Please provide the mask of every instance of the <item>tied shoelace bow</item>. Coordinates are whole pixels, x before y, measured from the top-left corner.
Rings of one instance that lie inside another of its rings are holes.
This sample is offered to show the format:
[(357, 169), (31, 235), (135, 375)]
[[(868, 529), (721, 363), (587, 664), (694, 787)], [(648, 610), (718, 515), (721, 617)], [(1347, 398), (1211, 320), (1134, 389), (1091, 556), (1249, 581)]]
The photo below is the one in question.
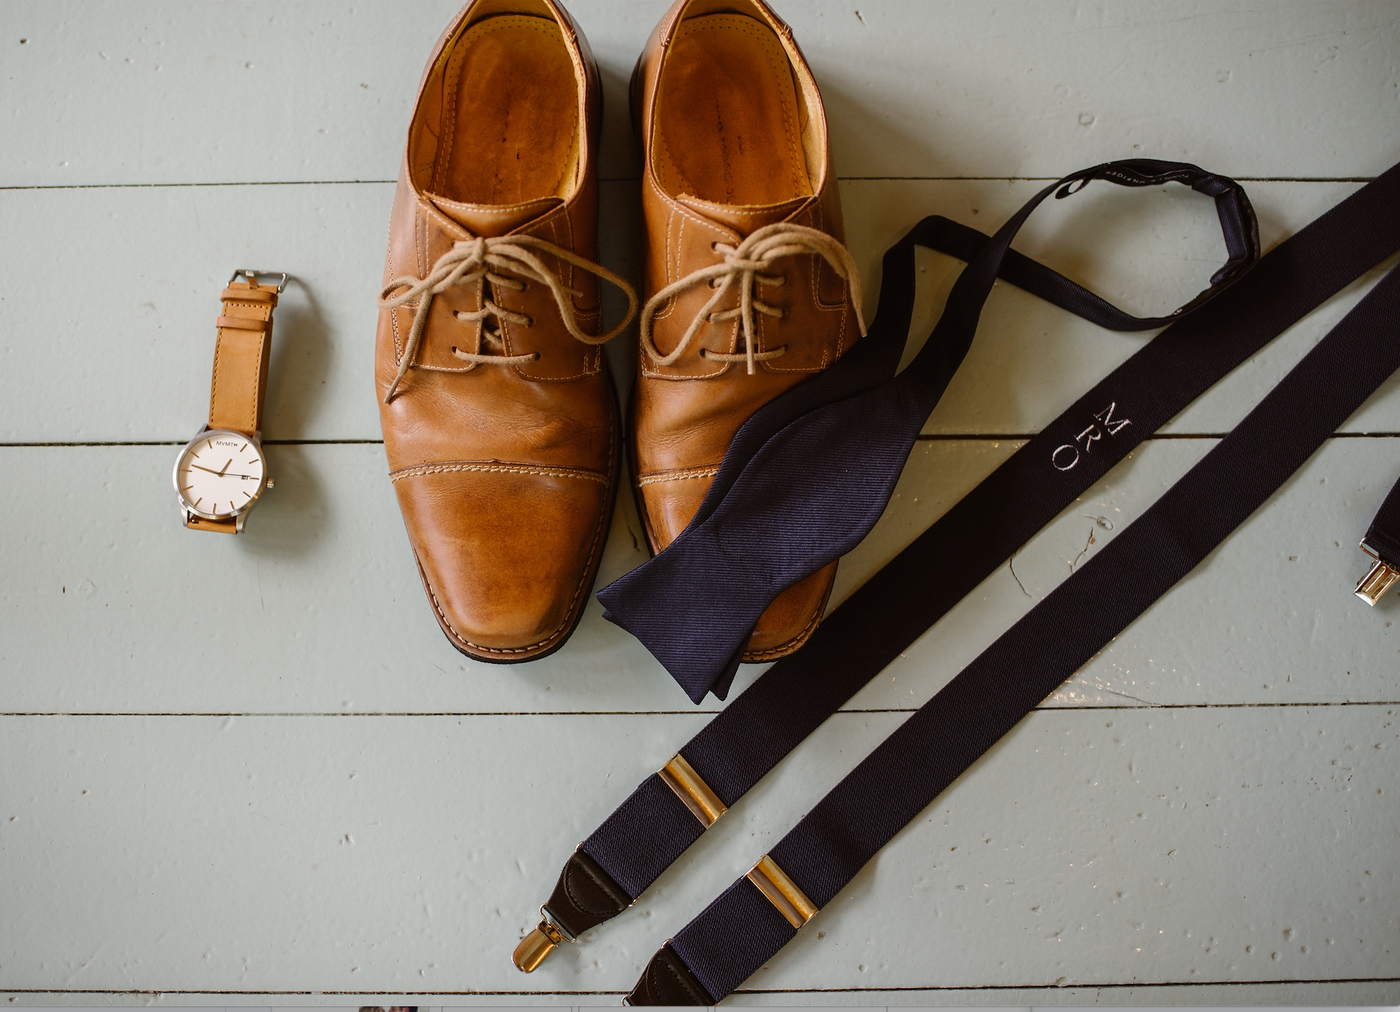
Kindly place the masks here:
[[(637, 311), (637, 297), (632, 286), (614, 273), (553, 244), (526, 234), (501, 237), (480, 237), (455, 242), (450, 250), (440, 257), (426, 277), (400, 276), (385, 286), (377, 301), (380, 308), (395, 309), (420, 299), (397, 373), (383, 399), (388, 404), (413, 363), (433, 298), (453, 286), (483, 280), (493, 286), (521, 292), (527, 283), (503, 275), (493, 268), (511, 272), (546, 285), (552, 293), (568, 333), (583, 344), (600, 345), (615, 337), (630, 323)], [(583, 294), (565, 285), (532, 250), (579, 267), (621, 289), (628, 298), (628, 310), (623, 320), (603, 335), (589, 335), (579, 328), (571, 298)], [(481, 310), (455, 312), (455, 318), (464, 322), (482, 322), (482, 340), (495, 347), (505, 347), (499, 329), (488, 331), (483, 322), (490, 316), (529, 327), (535, 322), (530, 317), (501, 307), (483, 290)], [(518, 355), (477, 354), (452, 347), (454, 356), (476, 365), (518, 365), (538, 359), (538, 352)]]
[[(784, 257), (807, 254), (820, 255), (849, 286), (852, 306), (862, 337), (866, 334), (857, 268), (848, 250), (832, 236), (813, 228), (782, 222), (760, 227), (735, 246), (723, 243), (712, 243), (713, 250), (723, 255), (723, 262), (696, 271), (658, 291), (642, 309), (639, 338), (646, 353), (660, 365), (672, 365), (685, 353), (703, 324), (740, 319), (745, 349), (739, 353), (724, 353), (702, 348), (699, 355), (727, 363), (745, 361), (748, 375), (755, 373), (755, 363), (776, 358), (786, 353), (786, 346), (761, 352), (755, 350), (755, 312), (780, 319), (785, 312), (754, 297), (756, 285), (777, 286), (786, 283), (786, 277), (767, 274), (776, 260)], [(674, 350), (664, 356), (654, 344), (652, 326), (657, 311), (671, 299), (704, 283), (716, 290), (688, 326)], [(736, 284), (739, 289), (739, 304), (733, 308), (716, 312), (715, 308)]]

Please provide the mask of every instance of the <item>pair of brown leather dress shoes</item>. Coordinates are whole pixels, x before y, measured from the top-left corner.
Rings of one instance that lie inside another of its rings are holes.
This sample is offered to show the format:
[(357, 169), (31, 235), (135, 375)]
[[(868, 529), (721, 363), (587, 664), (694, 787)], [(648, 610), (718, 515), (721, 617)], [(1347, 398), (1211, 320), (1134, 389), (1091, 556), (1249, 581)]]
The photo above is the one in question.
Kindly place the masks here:
[[(421, 81), (391, 215), (376, 351), (376, 380), (391, 476), (424, 585), (441, 628), (460, 651), (482, 661), (511, 662), (542, 657), (564, 644), (583, 613), (609, 528), (622, 454), (620, 411), (600, 345), (627, 326), (639, 303), (629, 284), (597, 264), (597, 155), (601, 118), (600, 78), (585, 38), (557, 0), (471, 0), (440, 37)], [(846, 250), (821, 98), (791, 31), (761, 0), (677, 0), (652, 34), (632, 79), (632, 116), (644, 157), (642, 192), (646, 233), (639, 371), (632, 397), (628, 448), (638, 507), (653, 552), (668, 546), (695, 514), (735, 432), (764, 403), (835, 361), (862, 334), (855, 269)], [(744, 659), (770, 660), (796, 649), (817, 626), (834, 578), (835, 563), (787, 589), (762, 616)], [(602, 333), (600, 284), (618, 285), (630, 299), (628, 318)]]

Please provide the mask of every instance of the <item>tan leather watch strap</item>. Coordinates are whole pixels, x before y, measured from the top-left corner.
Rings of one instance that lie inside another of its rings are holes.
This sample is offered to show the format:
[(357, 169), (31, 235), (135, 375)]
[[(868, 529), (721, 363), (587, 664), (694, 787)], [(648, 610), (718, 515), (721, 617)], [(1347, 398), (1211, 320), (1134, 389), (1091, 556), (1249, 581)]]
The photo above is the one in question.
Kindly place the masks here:
[[(252, 435), (261, 428), (261, 417), (270, 353), (272, 314), (278, 302), (276, 285), (260, 286), (251, 280), (231, 282), (221, 295), (223, 310), (219, 318), (210, 400), (209, 427)], [(203, 521), (200, 526), (212, 526), (211, 522)]]

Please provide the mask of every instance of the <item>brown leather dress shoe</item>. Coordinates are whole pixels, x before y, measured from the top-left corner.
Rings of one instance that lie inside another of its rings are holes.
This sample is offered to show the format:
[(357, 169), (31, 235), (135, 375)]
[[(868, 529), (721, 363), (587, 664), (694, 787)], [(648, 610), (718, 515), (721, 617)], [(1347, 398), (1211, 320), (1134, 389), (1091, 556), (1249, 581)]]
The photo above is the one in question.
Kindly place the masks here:
[(597, 69), (582, 35), (554, 0), (473, 0), (447, 28), (428, 61), (413, 115), (393, 206), (376, 347), (376, 381), (390, 473), (422, 579), (437, 620), (454, 646), (481, 661), (510, 662), (539, 658), (562, 645), (578, 622), (598, 567), (614, 499), (620, 440), (614, 389), (599, 346), (628, 322), (600, 336), (599, 278), (624, 288), (635, 310), (636, 298), (625, 282), (596, 265), (597, 189), (595, 166), (601, 95)]
[[(657, 552), (677, 537), (695, 514), (735, 433), (749, 416), (774, 397), (831, 364), (863, 334), (856, 269), (845, 248), (837, 182), (831, 167), (824, 110), (814, 79), (788, 28), (762, 0), (677, 0), (653, 33), (632, 77), (632, 115), (644, 154), (643, 184), (646, 248), (640, 367), (633, 399), (630, 448), (638, 505), (652, 549)], [(773, 659), (794, 651), (816, 630), (837, 570), (835, 562), (785, 590), (762, 615), (744, 656), (746, 662)]]

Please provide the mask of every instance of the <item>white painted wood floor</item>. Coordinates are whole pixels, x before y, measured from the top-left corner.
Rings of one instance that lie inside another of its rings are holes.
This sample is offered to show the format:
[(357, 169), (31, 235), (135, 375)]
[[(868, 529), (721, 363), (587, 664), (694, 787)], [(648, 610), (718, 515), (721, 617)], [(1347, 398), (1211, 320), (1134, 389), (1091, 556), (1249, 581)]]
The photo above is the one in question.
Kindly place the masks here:
[[(707, 719), (594, 603), (566, 649), (531, 666), (478, 666), (453, 651), (428, 613), (387, 478), (370, 378), (375, 306), (391, 192), (418, 74), (456, 2), (21, 3), (0, 4), (0, 959), (3, 1003), (329, 1004), (408, 994), (436, 1004), (617, 1003), (658, 945), (747, 867), (882, 737), (1200, 458), (1380, 275), (1377, 271), (1294, 328), (1191, 407), (989, 579), (771, 775), (627, 913), (525, 978), (508, 959), (574, 844)], [(1251, 522), (972, 768), (735, 997), (730, 1004), (1397, 1004), (1400, 991), (1400, 594), (1370, 611), (1349, 594), (1365, 563), (1355, 544), (1400, 468), (1400, 381), (1392, 380)], [(1247, 181), (1268, 248), (1400, 158), (1400, 7), (1393, 3), (777, 0), (813, 65), (828, 106), (850, 242), (873, 306), (881, 251), (921, 215), (938, 212), (990, 231), (1046, 180), (1101, 160), (1142, 155), (1189, 160)], [(887, 516), (841, 567), (835, 605), (1014, 449), (1147, 338), (1101, 332), (1004, 285), (992, 296), (976, 344), (913, 454)], [(296, 275), (279, 311), (265, 432), (277, 485), (240, 539), (201, 537), (180, 528), (168, 478), (174, 453), (204, 420), (218, 292), (230, 269), (251, 264)], [(1017, 244), (1135, 312), (1163, 312), (1198, 291), (1224, 254), (1210, 202), (1179, 188), (1130, 193), (1100, 184), (1040, 211)], [(665, 0), (576, 0), (570, 5), (600, 58), (609, 105), (602, 158), (605, 263), (626, 274), (637, 267), (637, 184), (625, 107), (626, 77)], [(600, 583), (643, 560), (630, 496), (620, 496)], [(926, 333), (959, 265), (927, 254), (918, 334)], [(609, 349), (625, 387), (636, 336)]]

